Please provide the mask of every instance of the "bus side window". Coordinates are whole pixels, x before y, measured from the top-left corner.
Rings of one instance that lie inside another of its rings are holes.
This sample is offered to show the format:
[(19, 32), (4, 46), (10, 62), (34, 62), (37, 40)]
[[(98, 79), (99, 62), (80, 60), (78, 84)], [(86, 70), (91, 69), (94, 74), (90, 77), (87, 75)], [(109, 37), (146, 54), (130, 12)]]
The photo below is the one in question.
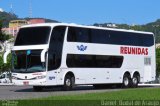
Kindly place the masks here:
[(69, 27), (68, 36), (67, 37), (67, 41), (72, 42), (82, 42), (89, 43), (90, 41), (90, 29), (85, 28), (73, 27)]
[(77, 41), (76, 40), (76, 31), (73, 29), (75, 28), (69, 27), (68, 35), (67, 36), (67, 40), (73, 42)]

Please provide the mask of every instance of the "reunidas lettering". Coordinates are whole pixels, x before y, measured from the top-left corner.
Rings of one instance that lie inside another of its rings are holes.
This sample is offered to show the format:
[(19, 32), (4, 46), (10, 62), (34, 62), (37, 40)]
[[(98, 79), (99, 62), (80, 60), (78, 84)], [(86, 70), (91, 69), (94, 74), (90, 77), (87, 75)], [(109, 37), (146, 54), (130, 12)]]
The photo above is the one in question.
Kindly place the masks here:
[(140, 55), (148, 55), (148, 48), (143, 48), (129, 47), (120, 47), (120, 54), (127, 54)]

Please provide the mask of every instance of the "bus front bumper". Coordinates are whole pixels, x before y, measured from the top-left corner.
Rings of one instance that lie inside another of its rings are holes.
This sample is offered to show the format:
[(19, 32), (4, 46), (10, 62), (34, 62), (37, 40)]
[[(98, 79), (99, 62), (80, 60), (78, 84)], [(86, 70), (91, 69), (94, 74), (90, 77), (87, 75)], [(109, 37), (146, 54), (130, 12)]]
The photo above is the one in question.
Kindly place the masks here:
[(41, 86), (45, 86), (46, 84), (46, 79), (41, 79), (37, 80), (12, 80), (12, 83), (15, 85), (19, 85), (21, 86), (24, 85), (22, 86), (26, 85), (30, 85), (35, 86), (33, 85)]

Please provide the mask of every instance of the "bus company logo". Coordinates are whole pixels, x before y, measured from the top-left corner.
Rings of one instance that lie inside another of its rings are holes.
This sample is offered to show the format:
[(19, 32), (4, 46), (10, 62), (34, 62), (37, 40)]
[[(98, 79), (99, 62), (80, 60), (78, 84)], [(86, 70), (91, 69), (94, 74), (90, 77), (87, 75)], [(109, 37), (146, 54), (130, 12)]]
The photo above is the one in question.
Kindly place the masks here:
[(77, 50), (84, 51), (87, 49), (87, 46), (81, 45), (76, 47), (79, 49)]
[(55, 79), (55, 76), (49, 76), (49, 80), (51, 80)]
[(148, 55), (148, 48), (143, 48), (129, 47), (120, 47), (120, 54), (127, 54), (140, 55)]

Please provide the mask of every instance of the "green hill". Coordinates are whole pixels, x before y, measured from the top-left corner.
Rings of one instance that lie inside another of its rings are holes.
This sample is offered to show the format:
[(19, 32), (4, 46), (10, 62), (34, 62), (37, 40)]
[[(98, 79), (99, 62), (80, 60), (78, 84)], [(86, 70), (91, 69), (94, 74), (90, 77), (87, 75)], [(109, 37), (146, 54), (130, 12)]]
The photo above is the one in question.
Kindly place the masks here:
[(18, 16), (17, 15), (5, 12), (0, 12), (0, 20), (4, 21), (3, 22), (3, 27), (8, 27), (9, 21), (18, 19)]
[[(24, 18), (18, 18), (18, 16), (14, 14), (5, 12), (0, 12), (0, 20), (4, 21), (3, 22), (3, 27), (8, 27), (10, 21), (13, 20), (17, 20), (22, 19), (26, 20), (35, 19), (36, 18), (37, 20), (37, 17), (33, 18), (26, 18), (28, 17)], [(48, 23), (49, 22), (53, 22), (54, 23), (59, 21), (48, 19), (38, 17), (38, 19), (46, 19), (44, 20)]]

